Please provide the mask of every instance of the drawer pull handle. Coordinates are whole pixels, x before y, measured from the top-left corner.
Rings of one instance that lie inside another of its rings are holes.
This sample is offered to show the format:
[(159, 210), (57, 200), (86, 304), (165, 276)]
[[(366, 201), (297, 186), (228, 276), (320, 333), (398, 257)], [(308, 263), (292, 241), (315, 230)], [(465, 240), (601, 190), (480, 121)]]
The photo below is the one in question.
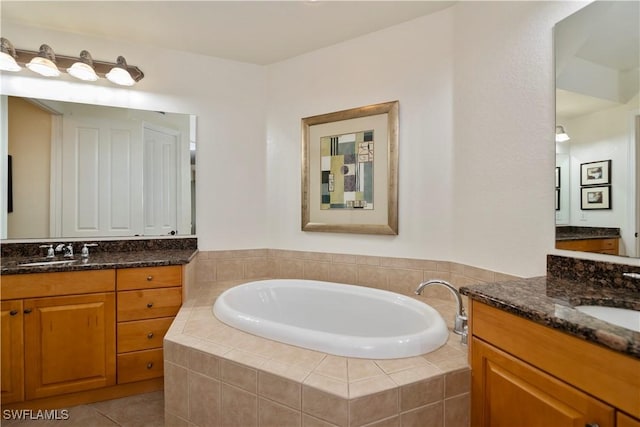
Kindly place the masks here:
[(153, 367), (153, 362), (149, 362), (147, 365), (147, 369), (152, 369)]
[(147, 276), (146, 280), (148, 281), (152, 281), (153, 280), (153, 276), (152, 275), (148, 275), (150, 276)]
[(25, 314), (30, 314), (32, 311), (32, 309), (30, 308), (28, 308), (23, 311)]
[(16, 310), (12, 310), (9, 312), (10, 316), (14, 316), (18, 314), (18, 311)]
[(153, 303), (151, 302), (149, 303), (147, 303), (147, 307), (150, 308), (154, 307), (153, 306)]
[(589, 423), (585, 424), (585, 427), (599, 427), (599, 424), (597, 423)]
[(154, 336), (153, 332), (149, 332), (147, 335), (148, 340), (149, 339), (152, 339)]

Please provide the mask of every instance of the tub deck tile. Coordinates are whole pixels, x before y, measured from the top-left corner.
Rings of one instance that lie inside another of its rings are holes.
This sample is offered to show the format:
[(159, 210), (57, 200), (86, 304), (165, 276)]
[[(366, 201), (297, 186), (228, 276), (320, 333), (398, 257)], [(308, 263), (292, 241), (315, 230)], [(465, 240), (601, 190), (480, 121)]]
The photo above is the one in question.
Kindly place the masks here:
[[(469, 371), (466, 346), (459, 344), (460, 337), (451, 333), (448, 343), (431, 353), (409, 358), (378, 360), (340, 357), (265, 339), (230, 327), (216, 319), (211, 309), (216, 297), (227, 287), (235, 286), (243, 281), (231, 281), (216, 285), (215, 291), (199, 289), (195, 297), (184, 305), (165, 337), (166, 360), (165, 365), (165, 391), (170, 397), (188, 383), (177, 375), (182, 369), (220, 382), (220, 425), (240, 426), (255, 425), (260, 421), (267, 424), (281, 413), (285, 413), (292, 426), (319, 427), (366, 425), (370, 427), (425, 425), (443, 426), (444, 418), (463, 418), (468, 405)], [(453, 300), (426, 301), (438, 310), (448, 322), (455, 309)], [(184, 408), (167, 405), (166, 413), (193, 422)], [(195, 396), (181, 395), (177, 400), (188, 406), (196, 404)], [(191, 407), (194, 416), (198, 409)], [(452, 410), (447, 409), (447, 399)]]

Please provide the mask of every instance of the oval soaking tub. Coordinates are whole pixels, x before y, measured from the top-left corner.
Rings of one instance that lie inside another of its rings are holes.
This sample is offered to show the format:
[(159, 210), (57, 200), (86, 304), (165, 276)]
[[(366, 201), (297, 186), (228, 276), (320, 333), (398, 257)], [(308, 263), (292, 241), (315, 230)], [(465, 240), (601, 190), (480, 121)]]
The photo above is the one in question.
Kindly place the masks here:
[(277, 279), (251, 282), (228, 289), (219, 296), (213, 306), (213, 313), (220, 320), (228, 325), (252, 334), (289, 344), (339, 356), (378, 359), (404, 358), (428, 353), (440, 347), (447, 341), (449, 334), (444, 320), (434, 308), (415, 299), (391, 292), (359, 286), (308, 280)]

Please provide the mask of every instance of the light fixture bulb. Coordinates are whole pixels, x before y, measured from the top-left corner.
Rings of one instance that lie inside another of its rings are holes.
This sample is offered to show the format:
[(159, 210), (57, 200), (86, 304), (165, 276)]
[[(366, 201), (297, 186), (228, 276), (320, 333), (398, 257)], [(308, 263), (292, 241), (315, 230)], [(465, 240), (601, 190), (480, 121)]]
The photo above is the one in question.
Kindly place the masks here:
[(117, 63), (105, 76), (107, 79), (116, 84), (126, 86), (131, 86), (135, 84), (134, 80), (131, 76), (127, 69), (127, 64), (125, 58), (122, 56), (118, 56)]
[(26, 66), (31, 70), (43, 76), (50, 77), (55, 77), (60, 75), (60, 72), (55, 64), (55, 55), (51, 47), (43, 43), (40, 48), (38, 55), (31, 60)]
[(556, 128), (555, 142), (565, 142), (569, 140), (571, 139), (565, 131), (563, 126), (559, 125)]
[(80, 54), (80, 59), (71, 66), (67, 71), (70, 75), (81, 80), (86, 81), (96, 81), (98, 77), (93, 67), (93, 61), (91, 56), (89, 52), (84, 49)]
[(9, 40), (3, 37), (0, 40), (0, 70), (7, 71), (13, 71), (11, 72), (19, 71), (21, 68), (17, 63), (15, 59), (16, 55), (15, 49)]

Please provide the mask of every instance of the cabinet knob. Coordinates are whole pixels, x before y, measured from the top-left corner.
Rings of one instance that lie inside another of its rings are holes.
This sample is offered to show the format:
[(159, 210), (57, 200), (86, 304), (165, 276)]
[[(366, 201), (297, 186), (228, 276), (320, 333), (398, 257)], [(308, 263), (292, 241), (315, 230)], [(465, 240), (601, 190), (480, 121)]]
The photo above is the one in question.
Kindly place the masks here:
[(153, 367), (153, 362), (149, 362), (147, 365), (147, 369), (152, 369)]
[(11, 310), (9, 313), (10, 316), (14, 316), (18, 314), (18, 311), (16, 310)]
[(153, 332), (149, 332), (147, 335), (148, 340), (149, 339), (152, 339), (154, 336)]
[(147, 303), (147, 307), (150, 308), (154, 307), (153, 306), (153, 303), (151, 302), (149, 303)]
[(153, 276), (152, 275), (148, 275), (150, 276), (147, 276), (146, 280), (148, 281), (152, 281), (153, 280)]
[(30, 314), (32, 311), (32, 309), (31, 308), (27, 308), (26, 310), (25, 308), (23, 312), (26, 314)]

